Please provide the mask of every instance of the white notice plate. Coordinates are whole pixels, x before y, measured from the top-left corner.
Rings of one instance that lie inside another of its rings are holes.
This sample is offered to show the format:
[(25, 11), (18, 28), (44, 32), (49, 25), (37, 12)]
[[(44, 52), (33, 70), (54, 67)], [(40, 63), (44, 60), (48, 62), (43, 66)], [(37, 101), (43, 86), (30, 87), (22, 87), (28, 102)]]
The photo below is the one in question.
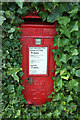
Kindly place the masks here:
[(29, 74), (35, 75), (42, 74), (47, 74), (47, 47), (29, 47)]

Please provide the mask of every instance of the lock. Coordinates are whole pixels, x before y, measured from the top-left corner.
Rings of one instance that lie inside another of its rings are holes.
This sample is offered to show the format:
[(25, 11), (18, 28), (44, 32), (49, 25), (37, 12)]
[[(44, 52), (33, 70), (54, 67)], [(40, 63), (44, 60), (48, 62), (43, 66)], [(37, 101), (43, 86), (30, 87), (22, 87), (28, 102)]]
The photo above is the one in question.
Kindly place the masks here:
[(30, 86), (33, 82), (33, 80), (32, 79), (28, 77), (29, 78), (26, 78), (28, 84), (29, 82)]
[(41, 38), (35, 38), (35, 44), (37, 45), (41, 45)]

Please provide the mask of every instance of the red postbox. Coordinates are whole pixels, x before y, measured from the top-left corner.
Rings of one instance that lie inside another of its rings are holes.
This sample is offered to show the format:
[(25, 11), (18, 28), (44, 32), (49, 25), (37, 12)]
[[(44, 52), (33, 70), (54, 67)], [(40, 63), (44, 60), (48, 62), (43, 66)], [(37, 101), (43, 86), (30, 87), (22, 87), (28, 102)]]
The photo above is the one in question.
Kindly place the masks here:
[(24, 72), (24, 74), (22, 78), (24, 80), (23, 82), (24, 88), (23, 92), (22, 92), (28, 103), (28, 104), (35, 105), (41, 105), (45, 103), (47, 102), (45, 101), (51, 101), (51, 99), (47, 97), (53, 92), (54, 92), (53, 83), (52, 77), (55, 75), (55, 71), (53, 71), (53, 68), (55, 68), (55, 62), (53, 58), (53, 53), (51, 51), (52, 49), (56, 49), (56, 47), (54, 45), (54, 36), (58, 33), (55, 31), (56, 23), (52, 24), (44, 22), (42, 22), (40, 17), (36, 14), (35, 13), (31, 15), (29, 15), (24, 17), (25, 21), (22, 25), (21, 23), (21, 29), (22, 33), (20, 41), (21, 41), (22, 47), (21, 53), (23, 58), (22, 59), (21, 66)]

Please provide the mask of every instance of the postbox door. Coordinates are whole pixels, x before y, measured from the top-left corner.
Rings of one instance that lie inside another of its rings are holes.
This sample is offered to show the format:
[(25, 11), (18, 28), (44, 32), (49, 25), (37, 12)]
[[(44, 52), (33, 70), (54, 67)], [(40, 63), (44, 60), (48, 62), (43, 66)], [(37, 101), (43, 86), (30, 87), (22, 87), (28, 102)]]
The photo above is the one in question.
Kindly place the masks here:
[(47, 101), (50, 101), (49, 97), (48, 99), (49, 93), (50, 95), (53, 91), (54, 92), (52, 76), (55, 74), (52, 72), (53, 66), (54, 68), (54, 63), (53, 54), (51, 52), (51, 48), (53, 45), (53, 39), (47, 39), (41, 38), (41, 45), (39, 42), (38, 45), (36, 45), (35, 38), (25, 38), (27, 37), (21, 39), (22, 46), (23, 44), (22, 51), (23, 58), (22, 61), (22, 67), (24, 71), (23, 79), (24, 81), (23, 80), (24, 88), (25, 88), (23, 92), (24, 96), (28, 102), (28, 104), (32, 104), (37, 105), (43, 104)]

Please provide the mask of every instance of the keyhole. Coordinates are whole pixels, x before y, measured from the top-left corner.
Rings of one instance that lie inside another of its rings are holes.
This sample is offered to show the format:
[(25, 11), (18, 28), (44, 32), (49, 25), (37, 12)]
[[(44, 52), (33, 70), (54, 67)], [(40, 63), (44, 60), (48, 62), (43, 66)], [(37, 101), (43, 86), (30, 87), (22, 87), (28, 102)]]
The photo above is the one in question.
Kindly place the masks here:
[(30, 80), (30, 78), (27, 78), (27, 80)]
[(32, 84), (33, 82), (33, 80), (32, 79), (28, 77), (27, 79), (27, 83)]

